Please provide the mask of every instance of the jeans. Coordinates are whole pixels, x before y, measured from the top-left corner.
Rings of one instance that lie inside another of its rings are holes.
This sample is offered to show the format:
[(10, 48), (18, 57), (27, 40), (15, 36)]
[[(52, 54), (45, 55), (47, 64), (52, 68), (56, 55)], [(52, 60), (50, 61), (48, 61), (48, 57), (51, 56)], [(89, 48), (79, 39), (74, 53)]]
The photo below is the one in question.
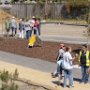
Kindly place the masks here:
[(66, 81), (68, 77), (69, 80), (69, 86), (73, 86), (73, 80), (72, 69), (68, 70), (64, 70), (64, 87), (66, 87)]
[(24, 30), (21, 30), (19, 33), (19, 38), (22, 38), (23, 40), (24, 36)]
[(57, 74), (58, 74), (62, 75), (62, 70), (63, 70), (60, 64), (59, 66), (58, 64), (57, 69)]
[(38, 37), (38, 28), (36, 27), (34, 27), (34, 35), (37, 35)]
[(17, 31), (17, 28), (11, 27), (12, 31), (12, 36), (16, 35)]
[(63, 60), (58, 60), (60, 61), (57, 61), (58, 66), (57, 67), (57, 74), (63, 75), (62, 74), (62, 69), (63, 71), (62, 65), (61, 65)]
[(41, 33), (41, 25), (38, 25), (38, 34), (40, 37)]
[(81, 66), (82, 74), (82, 80), (80, 81), (84, 82), (88, 82), (89, 75), (88, 72), (89, 67), (83, 66)]
[(29, 39), (31, 37), (32, 31), (33, 30), (27, 30), (26, 33), (26, 38)]

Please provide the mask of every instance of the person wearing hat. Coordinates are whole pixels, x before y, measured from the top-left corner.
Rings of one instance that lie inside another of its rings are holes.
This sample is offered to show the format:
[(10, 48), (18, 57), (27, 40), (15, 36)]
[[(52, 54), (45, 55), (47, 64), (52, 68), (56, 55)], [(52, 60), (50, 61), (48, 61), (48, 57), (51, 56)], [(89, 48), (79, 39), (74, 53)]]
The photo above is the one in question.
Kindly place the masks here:
[(58, 76), (60, 81), (61, 78), (62, 80), (62, 70), (61, 63), (63, 59), (64, 50), (65, 48), (64, 44), (60, 44), (60, 47), (57, 58), (56, 61), (57, 59), (57, 69), (53, 74), (52, 72), (52, 77), (54, 77)]
[(34, 22), (34, 35), (37, 35), (38, 37), (38, 21), (35, 17)]
[(36, 17), (34, 16), (33, 16), (31, 21), (32, 23), (32, 28), (34, 32), (34, 35), (38, 35), (39, 34), (38, 31), (38, 21)]
[(12, 32), (12, 36), (16, 35), (17, 29), (17, 23), (14, 16), (13, 16), (10, 23), (11, 28)]
[(33, 30), (35, 21), (35, 15), (34, 17), (33, 15), (32, 20), (30, 20), (30, 23), (32, 27), (32, 31)]

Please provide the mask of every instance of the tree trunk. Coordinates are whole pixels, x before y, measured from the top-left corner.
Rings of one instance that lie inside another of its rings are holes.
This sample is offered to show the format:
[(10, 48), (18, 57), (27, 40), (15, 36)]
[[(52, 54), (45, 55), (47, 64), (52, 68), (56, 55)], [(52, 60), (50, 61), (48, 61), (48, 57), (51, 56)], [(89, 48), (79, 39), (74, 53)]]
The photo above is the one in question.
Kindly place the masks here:
[(48, 10), (47, 12), (48, 8), (48, 0), (45, 0), (45, 19), (47, 19), (48, 14)]

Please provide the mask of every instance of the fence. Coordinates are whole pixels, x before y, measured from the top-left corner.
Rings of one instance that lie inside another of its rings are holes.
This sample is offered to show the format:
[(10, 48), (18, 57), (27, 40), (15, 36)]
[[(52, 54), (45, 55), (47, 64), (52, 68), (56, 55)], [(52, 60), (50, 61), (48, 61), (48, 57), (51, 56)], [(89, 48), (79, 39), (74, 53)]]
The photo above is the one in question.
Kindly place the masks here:
[(81, 18), (79, 17), (83, 18), (83, 17), (86, 13), (88, 11), (88, 7), (75, 7), (77, 8), (74, 7), (70, 8), (70, 13), (68, 13), (67, 8), (63, 3), (48, 3), (47, 8), (47, 9), (46, 11), (45, 8), (45, 4), (41, 4), (38, 3), (34, 4), (14, 4), (10, 6), (12, 7), (6, 8), (8, 7), (4, 8), (3, 7), (4, 11), (6, 11), (19, 18), (29, 18), (33, 16), (36, 16), (41, 18), (45, 18), (46, 13), (44, 12), (48, 11), (47, 12), (47, 18), (56, 19), (58, 19), (63, 17), (64, 18), (77, 18), (77, 17)]
[[(45, 17), (45, 5), (43, 4), (14, 4), (16, 5), (12, 5), (11, 12), (11, 14), (15, 15), (16, 17), (23, 18), (28, 18), (34, 16), (40, 17), (43, 18)], [(62, 7), (63, 9), (63, 4), (48, 4), (47, 11), (47, 17), (50, 18), (60, 18), (61, 17)]]

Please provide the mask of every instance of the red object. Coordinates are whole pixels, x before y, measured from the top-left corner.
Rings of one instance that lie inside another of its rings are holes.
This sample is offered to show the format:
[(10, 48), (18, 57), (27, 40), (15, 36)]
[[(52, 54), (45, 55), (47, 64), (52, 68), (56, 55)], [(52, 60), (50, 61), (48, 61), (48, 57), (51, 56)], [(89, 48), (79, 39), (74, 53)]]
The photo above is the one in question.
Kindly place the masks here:
[(36, 21), (35, 19), (34, 27), (37, 27), (38, 25), (37, 19)]

